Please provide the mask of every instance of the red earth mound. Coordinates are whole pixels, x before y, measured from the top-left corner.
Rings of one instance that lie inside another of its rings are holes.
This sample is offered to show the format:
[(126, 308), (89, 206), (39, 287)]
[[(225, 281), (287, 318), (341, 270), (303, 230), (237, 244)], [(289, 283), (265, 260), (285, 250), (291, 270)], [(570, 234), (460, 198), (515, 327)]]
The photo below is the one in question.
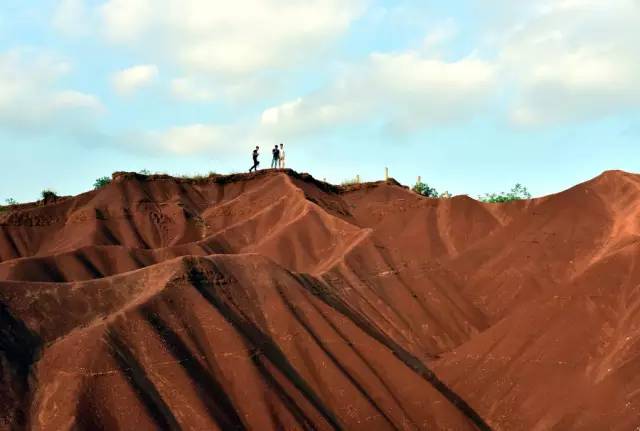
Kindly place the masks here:
[(634, 430), (640, 423), (640, 265), (640, 176), (614, 171), (550, 197), (504, 204), (484, 204), (467, 197), (439, 200), (422, 198), (392, 180), (342, 188), (290, 171), (263, 171), (256, 174), (211, 177), (199, 181), (118, 172), (111, 184), (97, 191), (0, 212), (0, 429), (15, 430), (325, 430)]

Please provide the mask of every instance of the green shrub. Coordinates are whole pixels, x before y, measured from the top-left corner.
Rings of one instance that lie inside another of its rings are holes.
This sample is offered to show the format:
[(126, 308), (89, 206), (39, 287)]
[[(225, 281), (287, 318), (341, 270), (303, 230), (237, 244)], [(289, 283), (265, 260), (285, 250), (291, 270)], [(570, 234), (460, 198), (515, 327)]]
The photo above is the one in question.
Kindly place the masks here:
[(104, 176), (106, 177), (101, 177), (96, 180), (94, 184), (94, 189), (96, 189), (96, 190), (104, 187), (111, 183), (111, 178)]
[(432, 198), (436, 198), (438, 197), (438, 193), (436, 189), (431, 187), (427, 184), (422, 182), (419, 182), (415, 184), (415, 185), (412, 189), (414, 192), (426, 197)]
[(5, 200), (7, 206), (13, 206), (18, 205), (18, 203), (15, 199), (11, 198), (9, 198)]
[(139, 174), (148, 176), (152, 174), (151, 173), (149, 170), (145, 169), (144, 169), (140, 171), (139, 170)]
[(42, 199), (45, 201), (56, 200), (58, 197), (58, 195), (53, 191), (49, 189), (46, 189), (41, 192)]
[(493, 193), (478, 197), (482, 202), (491, 203), (501, 203), (514, 201), (526, 199), (531, 199), (531, 195), (526, 188), (520, 184), (516, 184), (511, 190), (510, 192), (506, 193), (503, 192), (499, 194)]

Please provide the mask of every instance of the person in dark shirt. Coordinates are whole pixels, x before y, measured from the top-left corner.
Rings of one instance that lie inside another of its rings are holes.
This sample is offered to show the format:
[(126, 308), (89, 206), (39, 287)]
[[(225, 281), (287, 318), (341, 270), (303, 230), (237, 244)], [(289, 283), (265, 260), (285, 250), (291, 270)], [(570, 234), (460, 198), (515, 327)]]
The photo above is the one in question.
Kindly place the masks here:
[(259, 165), (258, 157), (259, 155), (259, 146), (255, 146), (257, 147), (253, 150), (253, 165), (250, 169), (249, 172), (253, 171), (252, 170), (257, 172), (257, 169)]
[(271, 168), (278, 168), (279, 161), (280, 157), (280, 151), (277, 144), (275, 146), (272, 151), (273, 156), (271, 166)]

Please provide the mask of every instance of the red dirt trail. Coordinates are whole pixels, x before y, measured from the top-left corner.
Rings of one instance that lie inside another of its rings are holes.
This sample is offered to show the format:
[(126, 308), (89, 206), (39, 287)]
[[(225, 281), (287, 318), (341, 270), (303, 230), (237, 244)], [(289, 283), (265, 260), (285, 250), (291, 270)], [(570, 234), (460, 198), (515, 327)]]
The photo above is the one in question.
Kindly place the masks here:
[(82, 195), (0, 210), (0, 430), (501, 430), (636, 430), (640, 422), (640, 176), (613, 170), (569, 190), (543, 198), (504, 204), (485, 204), (466, 197), (440, 200), (422, 198), (393, 181), (338, 187), (286, 170), (211, 177), (199, 181), (119, 172), (109, 186)]

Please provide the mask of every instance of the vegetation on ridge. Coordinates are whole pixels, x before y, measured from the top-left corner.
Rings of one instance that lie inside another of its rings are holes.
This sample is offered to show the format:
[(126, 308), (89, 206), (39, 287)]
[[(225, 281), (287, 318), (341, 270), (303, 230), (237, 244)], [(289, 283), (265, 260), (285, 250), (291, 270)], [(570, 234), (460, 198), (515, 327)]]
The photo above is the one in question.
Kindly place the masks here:
[(497, 194), (493, 193), (484, 195), (479, 197), (480, 201), (488, 203), (500, 203), (509, 202), (526, 199), (531, 199), (532, 195), (528, 192), (527, 188), (518, 183), (512, 188), (510, 192)]
[[(509, 192), (495, 193), (488, 193), (477, 197), (481, 202), (490, 203), (505, 203), (520, 200), (531, 199), (532, 197), (526, 187), (518, 183)], [(415, 193), (428, 198), (451, 198), (449, 192), (439, 193), (435, 188), (421, 181), (415, 184), (411, 189)], [(222, 175), (211, 170), (208, 174), (204, 174), (180, 175), (179, 178), (195, 181), (203, 181), (215, 176)], [(95, 180), (93, 187), (97, 190), (106, 186), (112, 182), (111, 177), (103, 176)], [(56, 200), (59, 196), (51, 189), (46, 189), (41, 192), (41, 196), (44, 201)], [(12, 207), (19, 204), (14, 198), (5, 199), (6, 205), (0, 205), (0, 211), (6, 211)], [(343, 186), (350, 186), (360, 184), (358, 176), (353, 178), (344, 180), (341, 184)], [(143, 169), (137, 173), (148, 176), (153, 174), (149, 170)], [(154, 175), (169, 175), (165, 174), (157, 173)], [(229, 175), (240, 174), (235, 172)]]
[(104, 187), (111, 183), (111, 178), (105, 176), (97, 179), (94, 184), (94, 189), (96, 189), (96, 190)]
[(53, 190), (49, 189), (46, 189), (41, 192), (41, 196), (44, 201), (56, 200), (58, 197), (58, 196)]
[(438, 193), (436, 189), (423, 182), (417, 182), (412, 189), (414, 192), (423, 196), (431, 198), (438, 198)]

